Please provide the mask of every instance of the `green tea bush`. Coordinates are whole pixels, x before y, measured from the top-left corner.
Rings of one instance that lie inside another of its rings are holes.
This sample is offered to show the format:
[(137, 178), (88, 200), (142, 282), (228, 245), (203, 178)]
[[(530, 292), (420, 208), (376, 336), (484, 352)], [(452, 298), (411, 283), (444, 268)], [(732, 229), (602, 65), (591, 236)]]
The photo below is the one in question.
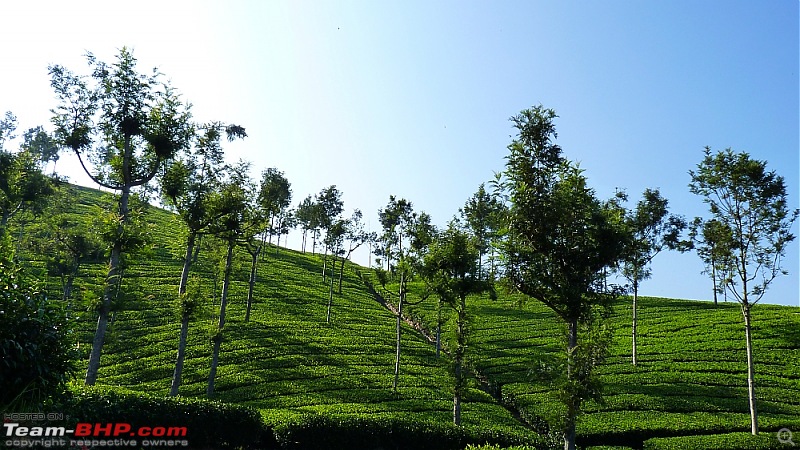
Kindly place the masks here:
[(664, 438), (654, 438), (644, 441), (643, 450), (682, 450), (686, 449), (699, 450), (710, 450), (714, 449), (725, 450), (774, 450), (793, 448), (793, 443), (781, 443), (778, 439), (776, 434), (771, 432), (761, 433), (756, 436), (746, 432), (734, 433), (711, 435), (687, 436)]
[(89, 388), (75, 393), (65, 401), (62, 412), (71, 418), (71, 422), (98, 423), (112, 423), (119, 422), (131, 424), (132, 430), (142, 426), (186, 427), (187, 431), (186, 439), (192, 448), (236, 449), (269, 449), (278, 448), (272, 432), (263, 424), (260, 413), (254, 409), (201, 399), (173, 398), (160, 398), (141, 394), (118, 391), (106, 388)]
[(430, 450), (463, 449), (466, 445), (490, 443), (505, 446), (523, 444), (531, 445), (523, 449), (552, 449), (552, 440), (533, 434), (521, 436), (517, 433), (508, 433), (499, 429), (479, 429), (461, 428), (450, 423), (436, 422), (376, 415), (352, 416), (312, 415), (302, 415), (275, 426), (276, 439), (283, 449), (292, 450), (351, 450), (380, 448)]
[(36, 287), (36, 283), (20, 271), (12, 261), (8, 240), (0, 236), (0, 387), (0, 409), (38, 409), (49, 399), (64, 392), (65, 384), (74, 368), (72, 358), (74, 357), (63, 305), (48, 300), (46, 295)]

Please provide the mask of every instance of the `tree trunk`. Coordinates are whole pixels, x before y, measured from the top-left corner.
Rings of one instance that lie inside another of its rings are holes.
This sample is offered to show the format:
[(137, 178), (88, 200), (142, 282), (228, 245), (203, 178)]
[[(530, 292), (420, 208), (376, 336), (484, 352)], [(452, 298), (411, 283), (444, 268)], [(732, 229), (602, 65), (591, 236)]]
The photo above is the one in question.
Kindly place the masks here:
[(436, 334), (435, 338), (436, 356), (438, 358), (440, 357), (441, 349), (441, 323), (437, 323)]
[(341, 295), (342, 293), (343, 274), (345, 262), (346, 259), (349, 260), (349, 257), (345, 259), (343, 258), (340, 262), (340, 268), (338, 284), (338, 294)]
[(235, 243), (233, 239), (229, 239), (226, 260), (225, 271), (222, 290), (220, 311), (217, 334), (214, 338), (214, 343), (211, 366), (208, 383), (207, 392), (207, 397), (213, 397), (214, 393), (214, 386), (217, 367), (225, 320), (227, 299), (232, 264), (233, 248)]
[(251, 267), (250, 275), (246, 310), (245, 322), (249, 322), (251, 311), (253, 297), (254, 287), (256, 280), (257, 270), (256, 272), (258, 258), (261, 251), (261, 245), (255, 249), (255, 251), (250, 255), (252, 256)]
[(202, 244), (202, 235), (198, 235), (191, 263), (196, 265), (200, 251)]
[(712, 258), (711, 265), (712, 271), (713, 293), (713, 297), (714, 305), (716, 306), (718, 305), (717, 292), (718, 294), (716, 274), (715, 262)]
[(454, 357), (454, 364), (455, 382), (453, 408), (453, 421), (455, 425), (461, 426), (461, 400), (465, 390), (465, 381), (463, 373), (463, 361), (466, 348), (466, 310), (465, 297), (461, 296), (457, 311), (456, 346)]
[(396, 355), (394, 375), (393, 386), (393, 390), (396, 394), (399, 380), (401, 348), (401, 331), (402, 311), (405, 294), (404, 287), (404, 274), (401, 274), (400, 286), (396, 324)]
[[(109, 264), (109, 269), (105, 284), (103, 298), (99, 310), (97, 326), (93, 341), (85, 379), (85, 385), (90, 386), (95, 385), (100, 365), (100, 360), (109, 318), (112, 302), (120, 282), (120, 266), (122, 250), (122, 242), (117, 238), (112, 247)], [(119, 203), (119, 211), (120, 221), (117, 227), (117, 235), (122, 236), (124, 223), (127, 222), (130, 187), (125, 186), (122, 190)]]
[(638, 281), (634, 279), (633, 284), (634, 293), (632, 307), (632, 364), (635, 365), (637, 364), (637, 313), (638, 291)]
[[(564, 433), (564, 450), (575, 450), (576, 432), (576, 420), (577, 412), (580, 406), (580, 398), (569, 398), (569, 402)], [(573, 382), (575, 375), (575, 360), (574, 355), (577, 345), (578, 322), (576, 318), (569, 322), (569, 330), (567, 354), (567, 376), (568, 382)]]
[(66, 303), (70, 299), (73, 286), (74, 279), (76, 275), (77, 269), (71, 274), (67, 275), (64, 285), (63, 292), (63, 301)]
[(323, 283), (324, 283), (326, 279), (327, 259), (327, 252), (328, 248), (326, 244), (325, 248), (325, 252), (323, 256), (323, 264), (322, 273)]
[(335, 270), (335, 266), (336, 260), (334, 256), (332, 264), (329, 289), (329, 299), (327, 307), (326, 323), (330, 323), (333, 297), (333, 292), (334, 278), (333, 273)]
[(747, 374), (748, 382), (748, 393), (751, 421), (751, 431), (752, 435), (758, 435), (758, 420), (755, 394), (754, 371), (754, 366), (752, 346), (752, 338), (751, 317), (750, 310), (751, 306), (747, 303), (742, 303), (742, 310), (745, 322), (746, 342), (746, 347), (748, 370)]
[[(179, 338), (179, 344), (175, 367), (170, 392), (170, 396), (177, 396), (181, 382), (182, 372), (185, 356), (185, 350), (187, 339), (190, 316), (190, 312), (183, 306), (182, 311), (181, 328)], [(187, 289), (188, 277), (193, 258), (193, 251), (195, 243), (196, 233), (191, 231), (187, 238), (186, 252), (179, 287), (179, 296), (182, 302)]]

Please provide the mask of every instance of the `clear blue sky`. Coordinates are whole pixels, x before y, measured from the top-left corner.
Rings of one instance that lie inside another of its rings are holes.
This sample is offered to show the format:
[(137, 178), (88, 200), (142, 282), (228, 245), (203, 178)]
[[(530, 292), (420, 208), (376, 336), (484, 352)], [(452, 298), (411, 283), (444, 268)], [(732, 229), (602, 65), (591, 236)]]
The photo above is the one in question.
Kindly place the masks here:
[[(230, 1), (48, 2), (33, 0), (0, 4), (0, 38), (5, 43), (0, 74), (0, 113), (10, 110), (18, 116), (21, 130), (48, 122), (54, 102), (46, 67), (54, 62), (84, 73), (86, 50), (109, 62), (121, 46), (132, 47), (143, 71), (157, 65), (192, 104), (198, 120), (222, 120), (245, 125), (250, 138), (227, 146), (229, 159), (246, 158), (254, 163), (254, 176), (269, 166), (283, 170), (292, 184), (296, 202), (332, 183), (343, 191), (347, 213), (358, 207), (377, 229), (377, 212), (392, 194), (408, 199), (443, 225), (481, 184), (502, 169), (512, 129), (507, 118), (537, 103), (557, 110), (559, 142), (569, 158), (579, 161), (600, 197), (609, 197), (617, 187), (626, 188), (634, 202), (646, 187), (660, 188), (674, 212), (691, 217), (708, 214), (701, 200), (688, 192), (689, 173), (701, 159), (703, 146), (749, 152), (786, 178), (792, 208), (798, 207), (799, 185), (798, 1), (793, 0), (753, 1), (454, 2), (402, 1)], [(708, 299), (710, 285), (695, 254), (663, 254), (656, 257), (653, 278), (642, 285), (644, 295)], [(795, 240), (785, 260), (790, 275), (775, 281), (764, 302), (798, 305), (798, 245)], [(58, 170), (85, 184), (79, 168), (65, 158)], [(289, 244), (299, 246), (299, 236), (292, 235)]]

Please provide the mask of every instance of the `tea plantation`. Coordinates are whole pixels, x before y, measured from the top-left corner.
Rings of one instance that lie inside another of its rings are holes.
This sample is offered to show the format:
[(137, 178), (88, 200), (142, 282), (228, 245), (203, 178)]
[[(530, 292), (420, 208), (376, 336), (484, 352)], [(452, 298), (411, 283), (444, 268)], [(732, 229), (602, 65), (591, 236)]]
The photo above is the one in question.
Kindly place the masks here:
[[(554, 354), (561, 351), (561, 327), (549, 310), (538, 303), (502, 293), (499, 299), (468, 298), (471, 324), (467, 356), (475, 377), (463, 408), (464, 430), (452, 426), (452, 382), (447, 354), (437, 359), (434, 346), (413, 328), (404, 324), (400, 382), (396, 393), (392, 391), (395, 344), (395, 316), (379, 303), (362, 280), (369, 279), (368, 269), (346, 264), (341, 295), (334, 296), (332, 322), (326, 323), (328, 285), (323, 283), (321, 256), (269, 246), (259, 267), (251, 321), (244, 322), (250, 256), (239, 250), (235, 264), (214, 400), (254, 408), (275, 436), (272, 444), (281, 448), (347, 448), (349, 438), (352, 448), (439, 448), (499, 448), (522, 444), (544, 449), (558, 441), (544, 433), (559, 415), (560, 405), (552, 389), (548, 369)], [(753, 309), (757, 393), (762, 435), (755, 438), (742, 433), (749, 430), (743, 324), (737, 305), (643, 297), (640, 304), (639, 365), (630, 365), (630, 306), (627, 298), (617, 301), (611, 322), (614, 334), (610, 357), (598, 370), (605, 388), (604, 403), (588, 402), (578, 425), (579, 446), (595, 448), (784, 448), (774, 434), (782, 427), (800, 431), (800, 310), (763, 304)], [(166, 398), (173, 373), (180, 325), (177, 285), (181, 269), (182, 226), (170, 212), (148, 207), (152, 246), (129, 260), (106, 340), (98, 380), (101, 390)], [(180, 395), (189, 398), (204, 398), (211, 357), (210, 339), (216, 328), (218, 278), (212, 250), (202, 251), (193, 287), (204, 294), (200, 311), (191, 324)], [(75, 290), (77, 299), (72, 309), (80, 355), (79, 370), (85, 370), (95, 326), (93, 309), (107, 265), (102, 262), (82, 266)], [(52, 298), (59, 298), (60, 279), (47, 276), (41, 256), (22, 253), (25, 264), (43, 280)], [(409, 316), (432, 332), (436, 322), (436, 300), (431, 299), (409, 309)], [(90, 189), (76, 188), (75, 214), (91, 214), (104, 195)], [(77, 373), (74, 390), (81, 391), (82, 373)]]

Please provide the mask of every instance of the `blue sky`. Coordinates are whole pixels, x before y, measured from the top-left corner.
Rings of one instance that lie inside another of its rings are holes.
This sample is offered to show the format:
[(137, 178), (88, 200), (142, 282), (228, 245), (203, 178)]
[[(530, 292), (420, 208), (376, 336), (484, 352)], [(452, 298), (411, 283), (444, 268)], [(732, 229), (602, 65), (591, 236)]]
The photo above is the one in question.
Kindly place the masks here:
[[(221, 120), (243, 124), (251, 137), (226, 146), (230, 161), (243, 157), (253, 162), (255, 176), (267, 166), (283, 170), (292, 184), (296, 202), (332, 183), (343, 191), (347, 213), (359, 207), (375, 229), (378, 211), (392, 194), (408, 199), (443, 225), (480, 185), (502, 169), (512, 129), (507, 118), (538, 103), (557, 111), (558, 141), (569, 158), (580, 162), (599, 197), (610, 197), (616, 188), (625, 188), (634, 202), (645, 188), (660, 188), (674, 212), (691, 217), (708, 214), (701, 200), (688, 192), (689, 172), (701, 160), (703, 146), (749, 152), (786, 178), (791, 207), (798, 207), (799, 182), (798, 1), (543, 2), (226, 1), (52, 2), (4, 2), (0, 7), (0, 37), (5, 44), (0, 75), (0, 112), (10, 110), (18, 116), (21, 130), (47, 122), (54, 103), (46, 66), (57, 62), (81, 73), (87, 68), (82, 56), (87, 50), (108, 61), (122, 45), (132, 47), (143, 71), (157, 65), (192, 104), (198, 120)], [(656, 256), (652, 278), (641, 286), (645, 295), (709, 299), (710, 285), (695, 254), (666, 254)], [(794, 242), (784, 262), (791, 275), (775, 280), (764, 302), (798, 305), (798, 243)], [(84, 184), (78, 168), (65, 157), (57, 169)], [(291, 235), (290, 245), (299, 246), (299, 235)]]

